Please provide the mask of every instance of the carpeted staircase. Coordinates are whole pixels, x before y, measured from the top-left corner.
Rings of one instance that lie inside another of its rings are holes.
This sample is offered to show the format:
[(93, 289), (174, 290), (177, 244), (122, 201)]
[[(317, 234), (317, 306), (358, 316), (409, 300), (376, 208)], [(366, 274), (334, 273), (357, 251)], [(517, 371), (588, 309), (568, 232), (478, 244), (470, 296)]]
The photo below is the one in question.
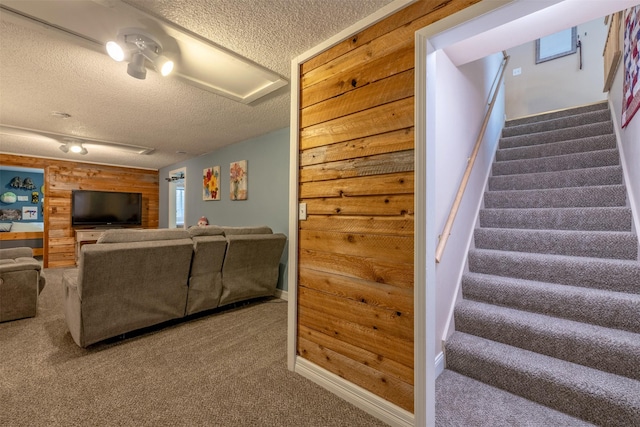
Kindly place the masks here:
[[(445, 345), (446, 366), (444, 378), (458, 378), (460, 374), (569, 415), (598, 425), (615, 426), (640, 426), (640, 263), (638, 259), (638, 239), (634, 230), (608, 104), (602, 103), (507, 122), (503, 131), (475, 235), (475, 247), (470, 250), (468, 258), (469, 271), (462, 278), (463, 299), (457, 303), (454, 318), (456, 331)], [(538, 425), (533, 420), (521, 420), (523, 425)], [(478, 400), (484, 392), (477, 391)]]

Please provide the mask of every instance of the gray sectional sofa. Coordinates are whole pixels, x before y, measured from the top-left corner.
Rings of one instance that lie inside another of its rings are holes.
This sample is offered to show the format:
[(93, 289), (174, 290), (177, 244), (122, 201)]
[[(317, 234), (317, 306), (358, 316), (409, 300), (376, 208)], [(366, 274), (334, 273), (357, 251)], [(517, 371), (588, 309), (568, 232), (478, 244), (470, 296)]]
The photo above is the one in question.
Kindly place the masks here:
[(65, 315), (68, 327), (75, 342), (82, 347), (135, 330), (240, 301), (274, 294), (278, 279), (279, 262), (286, 242), (286, 235), (279, 233), (274, 234), (269, 227), (227, 227), (207, 226), (188, 229), (132, 230), (106, 230), (96, 244), (82, 246), (77, 270), (65, 272), (63, 279), (65, 294)]

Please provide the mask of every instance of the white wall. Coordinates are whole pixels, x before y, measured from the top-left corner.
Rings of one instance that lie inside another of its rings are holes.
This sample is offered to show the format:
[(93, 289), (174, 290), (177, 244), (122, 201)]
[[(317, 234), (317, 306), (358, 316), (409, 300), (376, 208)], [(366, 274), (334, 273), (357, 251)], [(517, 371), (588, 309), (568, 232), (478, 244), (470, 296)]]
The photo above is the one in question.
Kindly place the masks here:
[[(606, 99), (606, 93), (603, 93), (604, 73), (602, 56), (607, 35), (607, 28), (604, 24), (604, 20), (600, 18), (577, 26), (577, 33), (582, 43), (583, 69), (579, 70), (579, 52), (535, 65), (535, 40), (506, 51), (511, 57), (505, 80), (506, 92), (506, 108), (507, 118), (511, 119), (547, 111), (594, 103)], [(521, 75), (512, 76), (515, 68), (521, 68)]]
[[(627, 191), (630, 204), (634, 213), (634, 220), (637, 231), (640, 227), (640, 111), (638, 111), (628, 125), (619, 131), (619, 139), (622, 165), (625, 173)], [(623, 64), (621, 63), (618, 69), (611, 89), (609, 93), (609, 99), (617, 129), (621, 127), (621, 122), (623, 99), (623, 83), (624, 75)]]
[[(456, 68), (444, 52), (438, 51), (428, 60), (435, 60), (435, 75), (427, 75), (427, 86), (436, 85), (436, 107), (429, 114), (435, 114), (434, 119), (427, 122), (436, 124), (434, 136), (427, 139), (427, 144), (436, 143), (435, 177), (435, 222), (438, 234), (442, 230), (453, 202), (486, 113), (490, 89), (502, 59), (501, 53)], [(446, 331), (452, 307), (457, 295), (458, 283), (466, 263), (467, 253), (486, 181), (504, 120), (504, 100), (504, 90), (498, 98), (471, 176), (442, 260), (436, 267), (436, 348), (441, 348), (441, 342)]]

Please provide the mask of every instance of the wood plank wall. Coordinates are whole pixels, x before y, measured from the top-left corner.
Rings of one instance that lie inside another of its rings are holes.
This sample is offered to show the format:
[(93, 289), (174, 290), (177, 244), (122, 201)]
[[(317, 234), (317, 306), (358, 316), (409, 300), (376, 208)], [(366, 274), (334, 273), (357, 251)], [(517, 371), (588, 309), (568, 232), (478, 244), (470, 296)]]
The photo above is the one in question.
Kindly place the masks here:
[(75, 266), (75, 231), (71, 224), (71, 191), (75, 189), (109, 191), (129, 191), (142, 193), (143, 207), (142, 224), (144, 228), (157, 228), (159, 211), (159, 184), (158, 171), (83, 163), (7, 154), (0, 154), (0, 163), (4, 166), (17, 166), (43, 169), (45, 185), (44, 219), (45, 223), (44, 239), (44, 266), (49, 268), (71, 266)]
[(414, 174), (414, 32), (480, 0), (424, 0), (413, 4), (300, 65), (300, 148), (299, 197), (307, 206), (308, 220), (299, 222), (297, 351), (298, 355), (413, 413), (414, 385), (413, 358)]

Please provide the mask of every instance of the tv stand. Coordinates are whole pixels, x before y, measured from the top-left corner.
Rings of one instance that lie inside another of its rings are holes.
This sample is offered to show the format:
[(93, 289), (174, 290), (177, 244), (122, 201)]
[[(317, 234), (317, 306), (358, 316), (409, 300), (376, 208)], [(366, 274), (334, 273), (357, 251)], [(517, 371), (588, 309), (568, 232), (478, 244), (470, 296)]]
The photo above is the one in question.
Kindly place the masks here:
[(121, 229), (126, 227), (112, 226), (104, 226), (102, 227), (91, 228), (83, 229), (75, 229), (75, 261), (77, 266), (80, 255), (81, 247), (86, 244), (95, 244), (105, 231), (113, 229)]

